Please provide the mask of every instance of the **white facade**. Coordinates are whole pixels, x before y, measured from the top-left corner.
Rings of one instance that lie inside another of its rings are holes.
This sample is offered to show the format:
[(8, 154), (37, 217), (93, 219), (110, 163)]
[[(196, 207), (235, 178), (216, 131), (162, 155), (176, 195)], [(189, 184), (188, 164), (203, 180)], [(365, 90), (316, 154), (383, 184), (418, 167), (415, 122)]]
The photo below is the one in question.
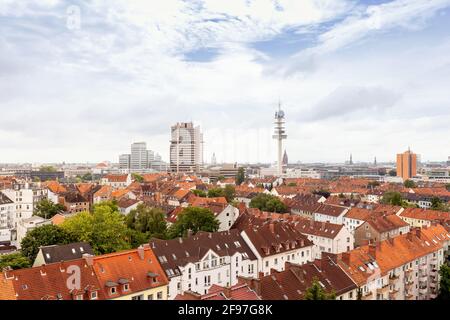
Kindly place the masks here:
[(354, 236), (344, 226), (334, 238), (326, 237), (307, 233), (303, 231), (301, 232), (308, 237), (308, 239), (314, 243), (313, 252), (313, 259), (321, 259), (322, 254), (323, 252), (337, 254), (344, 252), (350, 251), (354, 249)]
[(16, 246), (19, 250), (20, 248), (21, 242), (28, 232), (36, 228), (37, 227), (44, 225), (51, 224), (51, 221), (38, 216), (32, 216), (32, 217), (25, 219), (21, 219), (18, 224), (17, 227), (17, 237)]
[(212, 285), (227, 286), (232, 286), (238, 284), (237, 276), (257, 278), (257, 261), (252, 261), (244, 254), (237, 252), (231, 256), (221, 257), (211, 249), (202, 259), (195, 263), (189, 263), (184, 266), (179, 267), (181, 273), (170, 278), (169, 289), (169, 300), (175, 299), (178, 294), (182, 294), (186, 291), (192, 291), (201, 294), (207, 294), (209, 289)]
[(226, 231), (230, 229), (231, 227), (235, 222), (239, 216), (239, 209), (238, 209), (231, 205), (228, 205), (222, 212), (217, 215), (216, 216), (216, 217), (220, 224), (218, 232), (219, 231)]
[(343, 208), (343, 211), (338, 216), (330, 215), (323, 213), (314, 212), (314, 221), (325, 222), (327, 222), (335, 224), (344, 224), (344, 217), (348, 210)]
[(192, 122), (188, 123), (178, 123), (171, 128), (170, 162), (170, 170), (173, 172), (199, 172), (203, 167), (203, 135), (200, 130), (200, 126), (194, 127)]
[(257, 258), (258, 262), (258, 274), (262, 272), (266, 276), (271, 274), (271, 269), (274, 269), (278, 271), (285, 271), (285, 262), (289, 262), (302, 265), (307, 263), (313, 261), (313, 246), (308, 246), (264, 257), (261, 256), (259, 252), (249, 238), (245, 231), (240, 234), (244, 240), (250, 248)]

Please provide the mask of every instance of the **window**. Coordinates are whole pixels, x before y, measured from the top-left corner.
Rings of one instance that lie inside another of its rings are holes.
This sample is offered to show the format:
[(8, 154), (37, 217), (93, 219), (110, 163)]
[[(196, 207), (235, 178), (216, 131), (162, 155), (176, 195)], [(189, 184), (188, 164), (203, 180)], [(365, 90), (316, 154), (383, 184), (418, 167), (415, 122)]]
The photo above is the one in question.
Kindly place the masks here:
[(254, 272), (254, 265), (253, 264), (249, 264), (248, 267), (248, 272), (249, 274), (253, 274)]
[(269, 267), (269, 262), (267, 260), (265, 263), (266, 268), (267, 267)]
[(110, 294), (112, 295), (117, 293), (117, 291), (116, 287), (112, 287), (110, 290)]
[(92, 294), (90, 295), (91, 299), (92, 300), (96, 300), (98, 297), (98, 295), (96, 291), (90, 293)]
[(278, 264), (278, 260), (279, 259), (275, 258), (274, 263), (276, 266)]
[(204, 281), (205, 279), (205, 286), (210, 286), (211, 284), (211, 276), (207, 275), (209, 276), (205, 276)]
[(137, 295), (139, 296), (132, 297), (132, 300), (144, 300), (144, 295)]
[(157, 293), (157, 298), (158, 300), (162, 300), (163, 298), (163, 292), (162, 291)]
[(153, 294), (149, 295), (148, 294), (147, 300), (154, 300)]
[(123, 291), (125, 292), (129, 291), (129, 284), (124, 284)]
[(83, 295), (79, 294), (81, 295), (77, 295), (75, 299), (76, 300), (83, 300)]

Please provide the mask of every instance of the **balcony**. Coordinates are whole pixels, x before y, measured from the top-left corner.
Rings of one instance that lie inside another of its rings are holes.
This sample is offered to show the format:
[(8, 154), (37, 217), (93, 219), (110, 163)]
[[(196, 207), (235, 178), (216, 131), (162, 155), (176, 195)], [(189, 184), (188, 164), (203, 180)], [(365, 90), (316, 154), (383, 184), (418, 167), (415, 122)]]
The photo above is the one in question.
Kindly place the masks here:
[(425, 275), (421, 274), (420, 276), (419, 274), (419, 282), (428, 282), (428, 277), (425, 273)]
[(406, 300), (414, 300), (414, 295), (410, 294), (406, 294), (405, 297)]
[(361, 299), (361, 300), (365, 301), (366, 300), (373, 300), (373, 295), (372, 291), (370, 291), (364, 294), (363, 295)]
[(408, 290), (412, 289), (414, 282), (410, 281), (409, 280), (406, 284), (405, 282), (405, 289)]
[(428, 288), (426, 287), (419, 287), (419, 294), (422, 295), (427, 295), (428, 293)]
[(422, 272), (427, 272), (428, 270), (428, 266), (425, 264), (424, 266), (423, 264), (419, 266), (419, 271)]
[(377, 294), (381, 294), (382, 295), (388, 292), (389, 292), (389, 285), (386, 285), (381, 288), (378, 288), (377, 290)]
[(405, 275), (408, 276), (412, 274), (413, 270), (412, 268), (405, 270)]
[(394, 276), (396, 275), (389, 277), (389, 284), (392, 285), (396, 284), (399, 279), (399, 276)]
[(395, 289), (396, 290), (391, 290), (389, 293), (389, 299), (392, 300), (397, 300), (397, 295), (398, 297), (399, 290)]
[(430, 282), (429, 284), (430, 288), (434, 288), (433, 289), (437, 288), (437, 283), (435, 282)]

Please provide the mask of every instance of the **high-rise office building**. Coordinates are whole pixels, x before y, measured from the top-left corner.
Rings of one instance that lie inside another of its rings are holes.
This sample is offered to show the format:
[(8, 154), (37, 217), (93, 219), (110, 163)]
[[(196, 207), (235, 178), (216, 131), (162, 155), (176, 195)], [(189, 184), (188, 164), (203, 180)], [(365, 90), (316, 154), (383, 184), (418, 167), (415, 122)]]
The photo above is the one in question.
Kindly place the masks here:
[(139, 142), (137, 143), (133, 143), (131, 146), (131, 151), (130, 166), (131, 170), (140, 170), (147, 169), (149, 164), (147, 146), (145, 142)]
[(417, 172), (417, 158), (418, 158), (416, 154), (412, 153), (410, 149), (407, 149), (409, 150), (401, 154), (397, 154), (397, 176), (403, 178), (403, 180), (406, 180), (416, 176)]
[(203, 135), (200, 130), (199, 126), (194, 127), (193, 122), (187, 123), (178, 123), (171, 127), (170, 163), (170, 170), (177, 173), (184, 172), (199, 172), (203, 166)]
[(130, 167), (130, 161), (131, 155), (129, 154), (123, 154), (119, 156), (119, 168), (122, 169), (129, 169)]
[(123, 154), (119, 156), (119, 168), (128, 170), (131, 172), (136, 172), (140, 173), (145, 172), (149, 169), (153, 170), (162, 171), (167, 171), (167, 164), (163, 162), (161, 156), (157, 153), (151, 150), (147, 150), (147, 146), (145, 142), (140, 142), (131, 144), (131, 154)]

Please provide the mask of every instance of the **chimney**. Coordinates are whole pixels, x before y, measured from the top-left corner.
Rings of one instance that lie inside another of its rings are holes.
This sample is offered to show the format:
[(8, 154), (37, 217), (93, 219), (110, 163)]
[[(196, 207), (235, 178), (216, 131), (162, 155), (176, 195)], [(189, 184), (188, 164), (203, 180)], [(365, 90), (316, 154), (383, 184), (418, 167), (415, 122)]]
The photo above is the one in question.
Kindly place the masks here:
[(341, 258), (342, 260), (345, 264), (350, 265), (350, 253), (348, 252), (343, 252)]
[(260, 279), (266, 276), (265, 275), (263, 272), (259, 272), (258, 275), (258, 279)]
[(82, 256), (85, 260), (87, 265), (89, 266), (93, 266), (93, 260), (94, 256), (89, 254), (83, 254)]
[(272, 222), (268, 224), (270, 225), (269, 226), (271, 233), (275, 233), (275, 226), (273, 222)]
[(376, 255), (377, 245), (375, 244), (369, 244), (368, 248), (368, 252), (371, 257), (375, 259), (376, 259)]
[(144, 248), (142, 245), (137, 248), (137, 252), (139, 256), (140, 259), (143, 260), (145, 259), (145, 255)]
[(416, 228), (415, 230), (415, 234), (420, 240), (421, 238), (422, 233), (420, 228)]
[(412, 242), (413, 240), (413, 231), (409, 231), (411, 232), (408, 232), (406, 237), (407, 239), (408, 240)]

